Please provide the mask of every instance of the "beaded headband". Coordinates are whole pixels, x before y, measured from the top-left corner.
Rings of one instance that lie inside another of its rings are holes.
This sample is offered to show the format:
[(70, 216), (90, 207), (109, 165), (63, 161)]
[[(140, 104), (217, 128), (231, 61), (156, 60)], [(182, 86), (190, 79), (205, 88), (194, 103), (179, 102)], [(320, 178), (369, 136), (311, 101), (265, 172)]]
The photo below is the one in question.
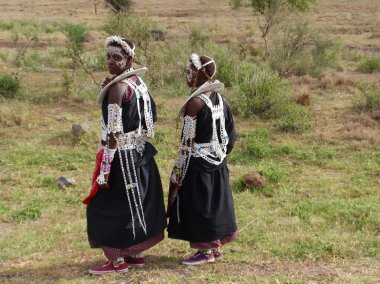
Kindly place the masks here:
[[(212, 63), (214, 63), (215, 66), (213, 74), (209, 78), (209, 79), (213, 78), (216, 72), (216, 66), (215, 61), (211, 58), (207, 56), (211, 60), (207, 62), (202, 65), (199, 55), (198, 55), (194, 53), (190, 55), (192, 56), (191, 57), (190, 60), (191, 62), (195, 67), (198, 71), (202, 69), (204, 67)], [(204, 72), (207, 77), (209, 76)]]
[(110, 44), (115, 43), (121, 46), (124, 51), (130, 56), (133, 57), (135, 56), (135, 51), (134, 53), (135, 47), (132, 43), (133, 47), (131, 48), (124, 40), (124, 39), (119, 36), (115, 35), (113, 36), (111, 36), (107, 37), (105, 43), (107, 48)]

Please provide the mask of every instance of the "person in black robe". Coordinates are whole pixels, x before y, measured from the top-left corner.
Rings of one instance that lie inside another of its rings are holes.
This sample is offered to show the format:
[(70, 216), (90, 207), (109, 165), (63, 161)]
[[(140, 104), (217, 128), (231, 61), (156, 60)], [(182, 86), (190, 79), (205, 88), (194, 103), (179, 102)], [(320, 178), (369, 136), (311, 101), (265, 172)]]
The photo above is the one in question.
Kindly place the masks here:
[(174, 166), (170, 182), (167, 214), (169, 218), (168, 233), (169, 238), (184, 240), (190, 242), (190, 247), (197, 249), (196, 253), (181, 263), (188, 265), (194, 265), (216, 261), (222, 257), (221, 246), (237, 238), (237, 227), (232, 193), (229, 183), (229, 172), (226, 161), (226, 156), (233, 148), (236, 136), (233, 118), (230, 108), (220, 94), (224, 90), (224, 85), (214, 78), (216, 71), (216, 64), (210, 57), (193, 54), (187, 68), (187, 75), (186, 79), (188, 86), (194, 90), (179, 112), (184, 117), (184, 126), (182, 130), (180, 152)]
[(134, 45), (128, 41), (117, 36), (111, 36), (106, 39), (107, 57), (107, 63), (109, 71), (114, 77), (104, 81), (98, 100), (101, 105), (102, 113), (102, 136), (100, 150), (97, 156), (97, 167), (93, 176), (93, 185), (89, 196), (83, 201), (87, 205), (87, 232), (91, 248), (102, 248), (108, 260), (104, 265), (90, 269), (89, 274), (101, 274), (115, 271), (122, 272), (127, 270), (129, 266), (144, 266), (144, 260), (141, 253), (164, 239), (164, 231), (166, 227), (166, 220), (161, 181), (159, 173), (154, 157), (158, 151), (147, 141), (154, 136), (153, 122), (157, 119), (155, 103), (141, 77), (147, 68), (133, 69), (132, 64), (134, 53)]

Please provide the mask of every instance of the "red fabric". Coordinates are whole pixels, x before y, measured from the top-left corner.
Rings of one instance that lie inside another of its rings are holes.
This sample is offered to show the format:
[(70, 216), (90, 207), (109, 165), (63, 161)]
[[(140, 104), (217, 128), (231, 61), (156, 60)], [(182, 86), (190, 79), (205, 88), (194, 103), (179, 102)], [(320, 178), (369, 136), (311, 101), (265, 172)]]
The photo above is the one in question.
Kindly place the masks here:
[(100, 173), (100, 168), (103, 156), (104, 150), (105, 149), (103, 149), (99, 151), (96, 156), (96, 163), (95, 168), (93, 174), (92, 182), (92, 186), (89, 194), (87, 198), (85, 198), (82, 202), (87, 205), (89, 205), (90, 200), (95, 196), (98, 191), (99, 187), (97, 182), (96, 180), (98, 176)]

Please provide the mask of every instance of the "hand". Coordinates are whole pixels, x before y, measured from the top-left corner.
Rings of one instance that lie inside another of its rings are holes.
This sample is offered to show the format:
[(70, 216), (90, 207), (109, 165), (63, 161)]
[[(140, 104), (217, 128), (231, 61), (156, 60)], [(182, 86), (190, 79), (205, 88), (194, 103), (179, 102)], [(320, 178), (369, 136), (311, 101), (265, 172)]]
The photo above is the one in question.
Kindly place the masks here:
[(109, 182), (107, 182), (103, 184), (99, 184), (99, 189), (108, 189), (109, 188), (108, 183)]
[(97, 179), (97, 182), (100, 189), (105, 189), (109, 188), (108, 183), (109, 175), (108, 173), (106, 174), (102, 172), (101, 171)]

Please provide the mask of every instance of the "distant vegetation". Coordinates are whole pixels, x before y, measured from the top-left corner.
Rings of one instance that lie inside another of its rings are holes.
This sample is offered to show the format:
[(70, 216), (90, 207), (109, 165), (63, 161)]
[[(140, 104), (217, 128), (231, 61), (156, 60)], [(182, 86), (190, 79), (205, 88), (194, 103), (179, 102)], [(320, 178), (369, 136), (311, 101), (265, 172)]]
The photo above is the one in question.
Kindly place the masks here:
[(20, 88), (20, 83), (18, 79), (10, 75), (6, 74), (1, 74), (0, 72), (0, 95), (1, 95), (6, 98), (14, 98), (17, 94)]

